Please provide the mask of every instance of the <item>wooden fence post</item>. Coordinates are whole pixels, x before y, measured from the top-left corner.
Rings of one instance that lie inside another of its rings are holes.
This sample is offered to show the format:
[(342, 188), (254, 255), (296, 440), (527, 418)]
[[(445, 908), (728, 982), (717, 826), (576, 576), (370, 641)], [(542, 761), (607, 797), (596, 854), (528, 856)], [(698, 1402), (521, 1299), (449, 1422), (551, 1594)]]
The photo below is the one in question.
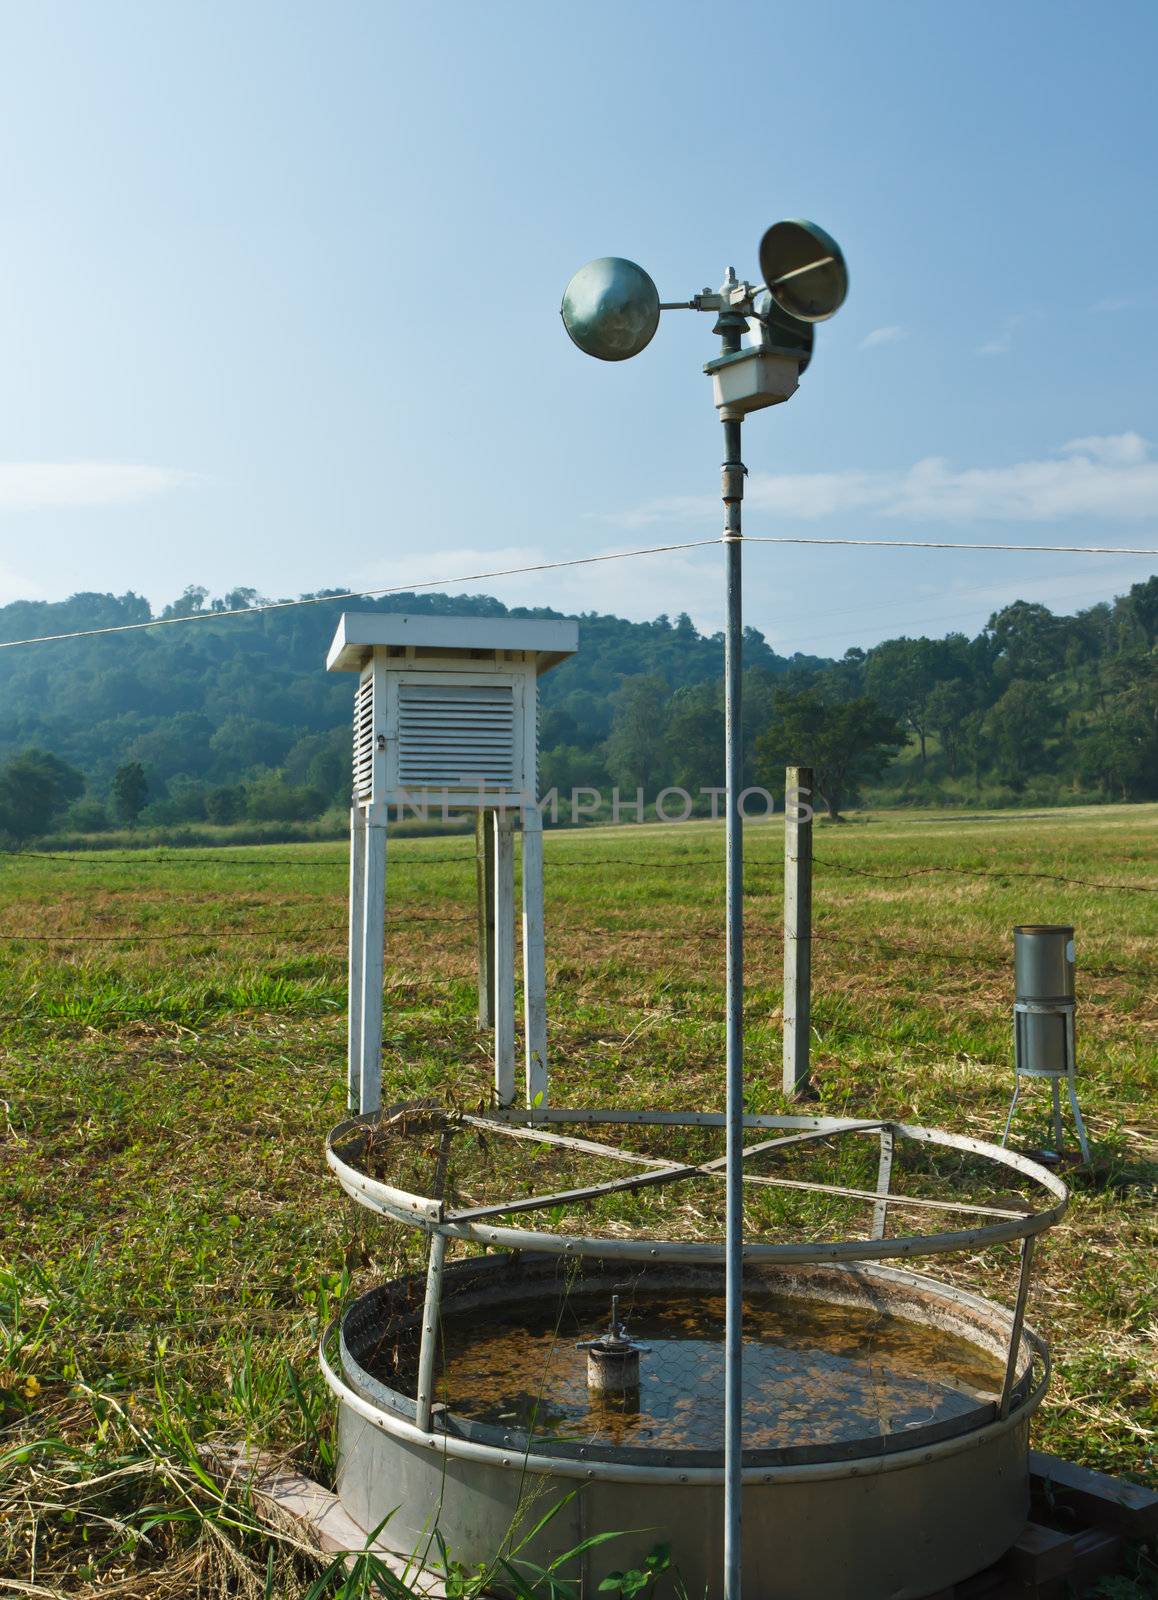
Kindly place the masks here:
[(546, 989), (545, 965), (543, 841), (542, 820), (537, 805), (528, 803), (523, 806), (522, 839), (523, 948), (525, 1039), (525, 1082), (527, 1107), (544, 1110), (547, 1102)]
[(812, 865), (812, 768), (793, 766), (785, 768), (784, 973), (783, 996), (783, 1092), (792, 1098), (809, 1086)]

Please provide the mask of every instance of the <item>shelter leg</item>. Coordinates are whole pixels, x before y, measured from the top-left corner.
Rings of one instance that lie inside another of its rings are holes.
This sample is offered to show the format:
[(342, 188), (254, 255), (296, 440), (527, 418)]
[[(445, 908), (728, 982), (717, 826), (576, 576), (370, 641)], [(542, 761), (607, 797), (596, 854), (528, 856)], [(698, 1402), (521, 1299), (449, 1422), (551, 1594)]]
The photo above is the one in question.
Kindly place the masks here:
[(527, 805), (523, 811), (522, 852), (523, 975), (524, 991), (525, 1062), (525, 1084), (527, 1105), (534, 1109), (546, 1108), (548, 1091), (542, 818), (537, 805)]
[(478, 916), (478, 1021), (480, 1029), (493, 1029), (495, 928), (494, 854), (490, 846), (493, 812), (488, 809), (479, 809), (476, 820), (476, 869)]
[(498, 1106), (508, 1106), (513, 1103), (515, 1092), (515, 1067), (514, 1007), (515, 1001), (514, 941), (514, 849), (513, 816), (505, 808), (494, 812), (495, 872), (495, 982), (494, 1005), (495, 1049), (495, 1096)]
[(366, 825), (364, 811), (356, 804), (350, 813), (348, 980), (348, 1081), (347, 1104), (351, 1112), (358, 1112), (361, 1102), (362, 1054), (362, 1004)]
[(378, 1112), (381, 1104), (381, 1062), (384, 985), (385, 890), (387, 839), (386, 807), (372, 808), (366, 822), (363, 904), (362, 983), (360, 1011), (361, 1033), (361, 1062), (359, 1108), (362, 1115)]

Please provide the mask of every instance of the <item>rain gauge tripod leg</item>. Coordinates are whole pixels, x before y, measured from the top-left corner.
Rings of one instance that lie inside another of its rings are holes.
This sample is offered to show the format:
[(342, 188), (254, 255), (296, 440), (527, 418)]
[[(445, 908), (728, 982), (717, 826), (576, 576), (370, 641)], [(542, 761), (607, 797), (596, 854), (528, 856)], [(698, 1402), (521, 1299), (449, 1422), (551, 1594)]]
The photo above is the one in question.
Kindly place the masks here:
[(1064, 1132), (1062, 1122), (1060, 1102), (1060, 1086), (1058, 1078), (1054, 1076), (1051, 1080), (1052, 1114), (1053, 1132), (1056, 1151), (1060, 1153), (1064, 1144)]
[(1078, 1105), (1075, 1076), (1076, 1067), (1075, 1018), (1072, 1007), (1066, 1014), (1066, 1031), (1068, 1066), (1067, 1077), (1068, 1092), (1083, 1160), (1087, 1167), (1090, 1163), (1090, 1152), (1086, 1128)]
[(515, 1095), (515, 1049), (514, 1026), (515, 983), (514, 960), (514, 849), (513, 816), (505, 807), (494, 812), (495, 886), (495, 961), (494, 966), (495, 1098), (499, 1107), (512, 1105)]
[(1085, 1165), (1089, 1165), (1091, 1160), (1087, 1132), (1078, 1103), (1074, 1078), (1072, 1073), (1067, 1076), (1068, 1092), (1083, 1160)]
[(543, 842), (541, 813), (536, 805), (526, 805), (523, 810), (522, 845), (523, 953), (526, 1100), (529, 1107), (543, 1109), (547, 1103), (547, 1071), (544, 914)]
[(1013, 1118), (1020, 1094), (1020, 1075), (1015, 1073), (1015, 1086), (1008, 1112), (1006, 1123), (1000, 1143), (1002, 1147), (1006, 1146)]
[(361, 1102), (362, 1051), (361, 1020), (365, 856), (366, 834), (365, 814), (359, 805), (353, 805), (350, 814), (348, 980), (348, 1109), (357, 1113)]

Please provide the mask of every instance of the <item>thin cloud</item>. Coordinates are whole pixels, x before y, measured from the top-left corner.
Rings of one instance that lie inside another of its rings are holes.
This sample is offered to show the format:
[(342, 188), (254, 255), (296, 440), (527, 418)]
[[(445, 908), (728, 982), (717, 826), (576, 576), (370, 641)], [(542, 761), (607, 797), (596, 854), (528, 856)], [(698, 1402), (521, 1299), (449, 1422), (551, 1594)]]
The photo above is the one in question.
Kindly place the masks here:
[(1008, 354), (1012, 347), (1014, 334), (1025, 320), (1022, 315), (1016, 314), (1007, 317), (999, 332), (978, 347), (977, 354), (985, 356), (998, 356)]
[(861, 342), (859, 348), (865, 350), (896, 342), (904, 339), (907, 335), (905, 328), (900, 325), (886, 325), (871, 330)]
[(1097, 301), (1090, 308), (1091, 312), (1098, 314), (1111, 314), (1133, 309), (1138, 303), (1135, 296), (1112, 296)]
[[(928, 457), (907, 468), (881, 471), (857, 470), (809, 474), (752, 474), (744, 496), (748, 509), (768, 514), (780, 523), (817, 521), (855, 513), (909, 521), (942, 522), (1053, 522), (1077, 518), (1122, 521), (1158, 518), (1158, 466), (1149, 443), (1135, 432), (1072, 439), (1050, 457), (997, 467), (956, 467), (946, 457)], [(604, 519), (626, 528), (697, 521), (713, 527), (719, 503), (710, 496), (672, 496), (652, 501), (620, 516)]]
[(42, 510), (101, 507), (138, 503), (199, 481), (193, 473), (133, 463), (82, 462), (0, 462), (0, 512), (25, 512)]

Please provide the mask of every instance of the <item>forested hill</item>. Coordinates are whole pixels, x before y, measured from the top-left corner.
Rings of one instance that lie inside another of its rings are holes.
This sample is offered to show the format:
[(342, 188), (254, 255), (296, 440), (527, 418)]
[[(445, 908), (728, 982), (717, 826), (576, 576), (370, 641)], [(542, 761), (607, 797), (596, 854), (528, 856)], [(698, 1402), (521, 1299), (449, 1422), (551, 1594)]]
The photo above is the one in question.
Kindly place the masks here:
[[(755, 629), (746, 633), (747, 727), (752, 772), (780, 757), (840, 766), (843, 792), (912, 800), (1158, 796), (1158, 581), (1155, 576), (1117, 600), (1063, 618), (1020, 600), (994, 615), (977, 638), (896, 639), (835, 661), (777, 655)], [(28, 836), (30, 824), (5, 815), (5, 770), (28, 751), (45, 752), (70, 770), (48, 782), (58, 823), (95, 830), (127, 812), (156, 823), (307, 818), (346, 801), (352, 681), (324, 670), (326, 650), (345, 602), (334, 599), (295, 609), (226, 617), (218, 613), (259, 603), (253, 590), (236, 590), (216, 600), (192, 588), (161, 615), (199, 618), (179, 625), (0, 651), (0, 833)], [(653, 790), (671, 782), (694, 789), (720, 781), (722, 639), (700, 635), (686, 616), (642, 624), (592, 613), (580, 617), (580, 652), (543, 679), (543, 787), (610, 783)], [(81, 594), (61, 603), (19, 602), (0, 609), (0, 640), (151, 620), (148, 602), (130, 595)], [(492, 598), (421, 594), (352, 603), (358, 609), (502, 616), (555, 616), (550, 610), (511, 610)], [(845, 751), (878, 712), (872, 751)], [(116, 774), (134, 768), (129, 790), (113, 791)]]
[[(240, 617), (218, 613), (260, 603), (253, 590), (235, 590), (214, 601), (195, 588), (162, 611), (162, 617), (198, 617), (177, 625), (0, 651), (0, 761), (29, 749), (46, 751), (79, 769), (88, 785), (79, 809), (97, 817), (94, 802), (106, 799), (116, 770), (131, 762), (142, 765), (150, 799), (142, 820), (174, 821), (204, 817), (204, 795), (221, 788), (253, 791), (218, 801), (223, 815), (255, 802), (261, 815), (299, 814), (345, 800), (348, 788), (352, 680), (325, 670), (326, 653), (341, 612), (348, 609), (486, 616), (560, 616), (554, 610), (509, 609), (496, 599), (423, 593), (393, 595), (385, 600), (333, 601)], [(673, 690), (716, 680), (722, 671), (722, 639), (701, 637), (687, 618), (640, 623), (590, 613), (581, 618), (581, 653), (543, 679), (544, 743), (596, 752), (611, 733), (616, 695), (625, 679), (656, 676)], [(0, 641), (151, 620), (149, 603), (131, 592), (122, 596), (82, 593), (60, 603), (16, 602), (0, 609)], [(778, 677), (790, 668), (753, 629), (748, 631), (748, 663)], [(802, 667), (821, 664), (801, 656)]]

